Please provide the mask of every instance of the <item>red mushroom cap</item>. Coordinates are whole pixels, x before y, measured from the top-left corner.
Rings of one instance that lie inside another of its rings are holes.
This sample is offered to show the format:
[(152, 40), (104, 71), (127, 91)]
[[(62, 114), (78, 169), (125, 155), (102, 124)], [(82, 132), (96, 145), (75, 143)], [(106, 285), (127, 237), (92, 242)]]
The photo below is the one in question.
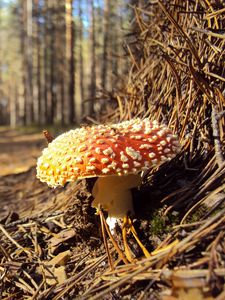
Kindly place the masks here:
[(143, 170), (149, 169), (150, 167), (158, 165), (174, 157), (180, 149), (180, 145), (177, 136), (172, 133), (165, 125), (160, 125), (154, 121), (152, 122), (147, 119), (136, 119), (113, 125), (101, 125), (71, 130), (59, 136), (48, 145), (43, 151), (42, 155), (37, 162), (37, 177), (42, 181), (53, 187), (60, 185), (64, 185), (67, 181), (73, 181), (80, 178), (114, 175), (136, 174)]

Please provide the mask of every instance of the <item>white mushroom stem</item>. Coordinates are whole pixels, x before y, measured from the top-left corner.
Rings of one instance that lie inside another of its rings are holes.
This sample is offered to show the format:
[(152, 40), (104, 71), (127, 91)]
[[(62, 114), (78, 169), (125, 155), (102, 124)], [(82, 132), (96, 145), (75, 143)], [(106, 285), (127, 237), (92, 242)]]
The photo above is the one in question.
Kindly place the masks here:
[(114, 234), (115, 230), (114, 232), (116, 225), (117, 223), (118, 225), (118, 218), (112, 217), (107, 217), (107, 220), (106, 221), (108, 225), (109, 229), (112, 234)]
[(96, 182), (93, 188), (92, 193), (93, 197), (95, 198), (92, 204), (93, 207), (98, 208), (100, 204), (100, 206), (108, 212), (109, 219), (108, 221), (111, 231), (115, 227), (115, 223), (116, 223), (114, 218), (123, 218), (128, 212), (132, 214), (134, 213), (132, 197), (131, 188), (138, 187), (141, 183), (141, 176), (138, 174), (134, 175), (132, 174), (122, 176), (117, 176), (99, 177)]

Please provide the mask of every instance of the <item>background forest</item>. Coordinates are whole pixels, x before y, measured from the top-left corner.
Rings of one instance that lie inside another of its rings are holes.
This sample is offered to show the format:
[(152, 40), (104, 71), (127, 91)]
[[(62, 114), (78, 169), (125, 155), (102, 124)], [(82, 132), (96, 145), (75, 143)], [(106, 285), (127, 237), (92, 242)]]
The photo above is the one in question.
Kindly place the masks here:
[[(11, 1), (0, 1), (0, 124), (9, 124), (13, 127), (17, 125), (42, 124), (59, 124), (63, 125), (81, 122), (88, 115), (98, 115), (104, 107), (104, 90), (110, 91), (122, 82), (123, 75), (128, 73), (127, 55), (128, 51), (125, 37), (128, 37), (130, 24), (133, 17), (132, 1), (88, 0), (81, 0), (77, 1), (69, 0), (13, 0)], [(97, 100), (98, 92), (101, 92), (101, 100)]]

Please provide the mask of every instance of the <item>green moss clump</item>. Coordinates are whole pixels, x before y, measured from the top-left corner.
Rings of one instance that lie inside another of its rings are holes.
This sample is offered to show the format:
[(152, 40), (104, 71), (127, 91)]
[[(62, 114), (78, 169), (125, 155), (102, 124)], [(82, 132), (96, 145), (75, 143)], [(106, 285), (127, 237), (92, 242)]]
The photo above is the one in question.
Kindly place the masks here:
[(163, 218), (159, 213), (160, 212), (154, 212), (152, 216), (152, 219), (150, 223), (151, 225), (151, 232), (152, 234), (157, 236), (160, 235), (165, 232), (165, 225), (166, 221), (164, 216)]
[(165, 208), (164, 208), (153, 212), (153, 213), (151, 217), (150, 226), (151, 234), (156, 236), (161, 237), (163, 234), (168, 233), (171, 231), (173, 226), (178, 224), (179, 222), (179, 213), (175, 212), (172, 212), (166, 215), (166, 217), (163, 213), (165, 210)]

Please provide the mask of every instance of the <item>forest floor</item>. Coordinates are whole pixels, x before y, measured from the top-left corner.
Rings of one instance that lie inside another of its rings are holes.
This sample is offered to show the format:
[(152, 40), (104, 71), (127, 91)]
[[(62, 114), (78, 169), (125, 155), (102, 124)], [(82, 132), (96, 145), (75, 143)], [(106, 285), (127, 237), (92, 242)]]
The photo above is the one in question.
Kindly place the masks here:
[[(96, 268), (105, 259), (107, 264), (102, 263), (104, 268), (108, 265), (100, 232), (99, 218), (95, 214), (95, 210), (91, 208), (90, 203), (92, 199), (85, 180), (73, 184), (69, 184), (62, 188), (52, 189), (45, 184), (40, 182), (36, 177), (36, 161), (42, 150), (46, 146), (46, 142), (41, 133), (28, 133), (20, 131), (4, 129), (0, 129), (0, 234), (1, 238), (0, 253), (0, 273), (1, 277), (0, 288), (0, 299), (25, 299), (35, 294), (34, 299), (50, 299), (47, 294), (57, 295), (64, 291), (64, 284), (70, 284), (73, 272), (82, 271), (87, 266), (88, 270), (85, 275), (93, 278), (102, 271), (102, 267)], [(70, 287), (67, 292), (72, 292), (68, 299), (75, 299), (76, 295), (82, 294), (86, 288), (86, 281), (74, 288)], [(101, 256), (94, 270), (89, 270), (89, 263)], [(37, 227), (36, 237), (33, 241), (33, 225)], [(40, 278), (45, 278), (46, 284), (42, 285)], [(53, 265), (53, 269), (48, 274), (49, 266)], [(1, 264), (6, 253), (6, 261)], [(14, 269), (14, 262), (19, 266)], [(6, 266), (7, 272), (2, 272)], [(88, 263), (83, 259), (87, 257)], [(29, 285), (31, 289), (26, 290)], [(75, 268), (71, 267), (71, 262)], [(55, 286), (54, 291), (51, 289)]]
[(19, 173), (22, 172), (27, 171), (30, 167), (35, 165), (37, 157), (40, 155), (43, 147), (46, 143), (41, 132), (40, 133), (36, 132), (30, 133), (26, 133), (20, 130), (15, 130), (4, 128), (0, 129), (0, 176)]
[[(124, 264), (109, 239), (108, 244), (114, 266), (114, 271), (110, 268), (103, 241), (99, 219), (91, 205), (93, 198), (90, 191), (93, 184), (93, 179), (83, 180), (68, 184), (61, 188), (52, 189), (37, 179), (35, 166), (37, 158), (46, 144), (42, 134), (37, 132), (29, 133), (14, 130), (2, 129), (0, 133), (0, 244), (0, 298), (5, 299), (77, 299), (81, 300), (90, 299), (161, 299), (165, 300), (186, 299), (214, 299), (212, 293), (216, 296), (224, 295), (224, 276), (223, 251), (222, 240), (224, 224), (224, 206), (209, 218), (180, 227), (177, 216), (163, 217), (164, 205), (157, 207), (157, 197), (162, 198), (165, 189), (168, 193), (168, 185), (163, 184), (164, 180), (171, 181), (161, 173), (158, 177), (153, 179), (157, 188), (143, 184), (142, 189), (134, 191), (134, 202), (138, 203), (140, 217), (133, 221), (139, 236), (148, 249), (152, 250), (158, 247), (159, 251), (146, 260), (132, 237), (128, 235), (129, 244), (136, 258), (132, 264)], [(166, 166), (160, 172), (167, 170), (167, 174), (176, 174), (175, 178), (185, 178), (182, 172), (187, 172), (182, 168), (178, 169)], [(118, 226), (115, 238), (122, 252), (124, 251), (121, 235), (121, 230)], [(155, 206), (156, 214), (151, 214), (144, 218), (143, 210), (148, 211)], [(213, 269), (208, 269), (207, 265), (217, 254)], [(175, 283), (173, 278), (178, 278), (179, 284), (176, 288), (171, 290)], [(185, 180), (185, 187), (190, 180), (188, 176)], [(181, 184), (179, 180), (170, 185)], [(145, 204), (140, 211), (140, 203)], [(173, 248), (162, 247), (168, 244)], [(188, 283), (189, 289), (185, 290)]]

